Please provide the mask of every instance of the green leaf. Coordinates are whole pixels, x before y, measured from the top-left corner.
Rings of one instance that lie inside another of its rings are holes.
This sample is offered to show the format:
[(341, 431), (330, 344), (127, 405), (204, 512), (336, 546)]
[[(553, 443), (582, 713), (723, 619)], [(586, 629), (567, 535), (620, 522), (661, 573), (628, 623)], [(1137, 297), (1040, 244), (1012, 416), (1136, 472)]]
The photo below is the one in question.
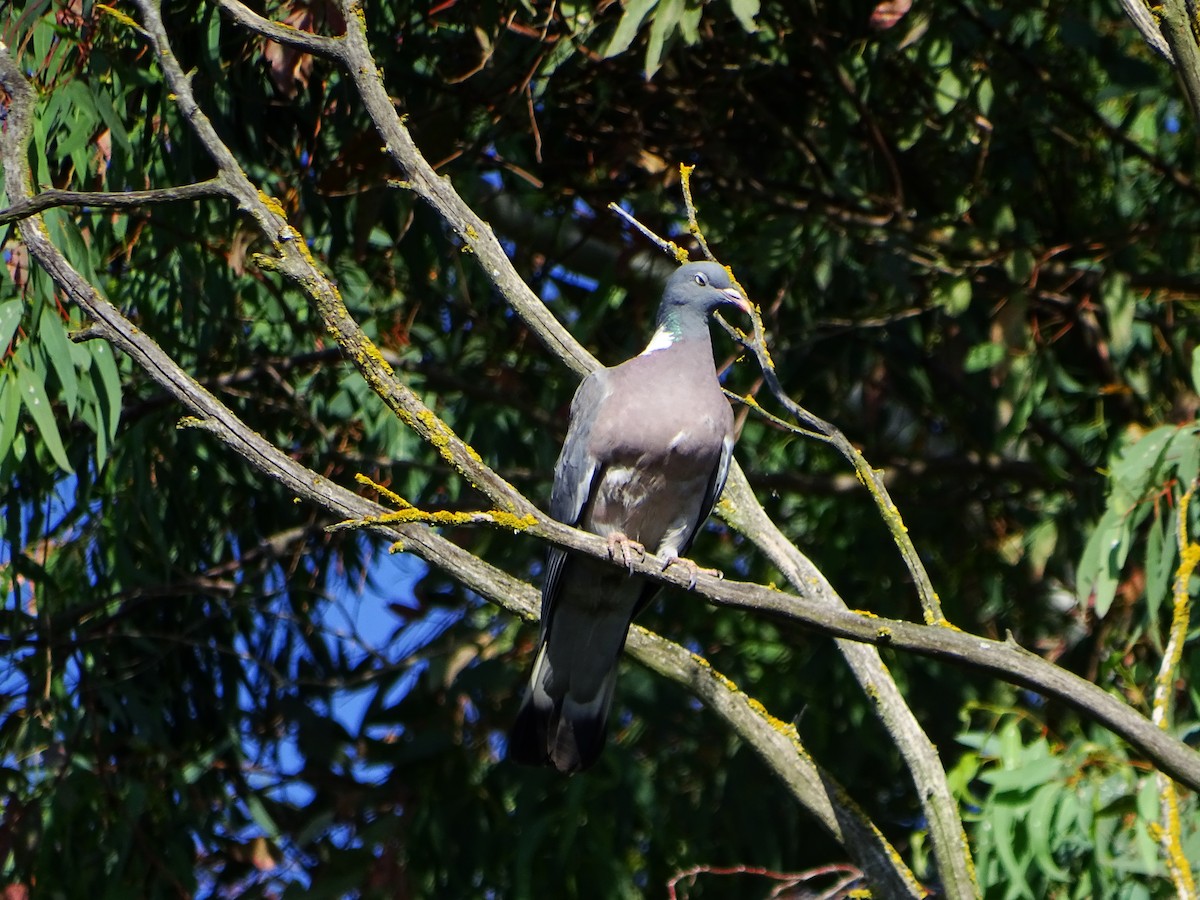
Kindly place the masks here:
[(953, 317), (960, 316), (969, 309), (973, 291), (970, 279), (966, 277), (959, 277), (952, 280), (947, 285), (939, 285), (934, 301), (949, 315)]
[(758, 31), (758, 26), (755, 20), (760, 10), (760, 0), (729, 0), (732, 11), (744, 30), (749, 33)]
[(55, 309), (46, 305), (42, 311), (37, 334), (43, 350), (58, 377), (68, 415), (73, 417), (79, 391), (77, 370), (71, 353), (71, 343), (68, 338), (62, 320)]
[(15, 378), (5, 377), (0, 373), (0, 464), (4, 461), (12, 451), (14, 439), (16, 435), (21, 401), (19, 386)]
[[(1175, 470), (1177, 481), (1184, 490), (1200, 477), (1200, 437), (1197, 433), (1197, 426), (1193, 424), (1176, 430), (1163, 453), (1163, 466)], [(1160, 481), (1166, 480), (1169, 472), (1164, 472), (1160, 477)]]
[(1050, 757), (1027, 762), (1014, 769), (993, 769), (981, 774), (981, 780), (991, 785), (997, 791), (1012, 791), (1027, 792), (1058, 776), (1062, 768), (1062, 761), (1056, 757)]
[(990, 369), (1004, 360), (1007, 352), (1003, 344), (992, 342), (984, 342), (971, 347), (966, 356), (963, 363), (964, 371), (970, 373), (978, 372)]
[(994, 89), (990, 78), (985, 76), (981, 78), (976, 87), (976, 104), (979, 111), (985, 118), (989, 113), (994, 97)]
[[(1144, 594), (1148, 619), (1152, 626), (1156, 625), (1160, 608), (1170, 595), (1172, 578), (1176, 556), (1176, 519), (1171, 510), (1164, 506), (1152, 522), (1148, 533), (1145, 555), (1146, 585)], [(1151, 627), (1150, 636), (1160, 644), (1159, 628)]]
[(703, 12), (703, 7), (699, 5), (687, 5), (678, 23), (678, 30), (683, 39), (688, 46), (695, 45), (699, 40), (699, 25)]
[(55, 244), (69, 261), (90, 284), (95, 286), (98, 282), (91, 253), (81, 234), (77, 223), (61, 209), (51, 209), (44, 214), (44, 220)]
[(1010, 279), (1017, 285), (1024, 285), (1028, 283), (1034, 271), (1035, 259), (1032, 252), (1025, 248), (1016, 248), (1004, 262), (1004, 268)]
[(0, 358), (6, 352), (19, 325), (25, 304), (22, 300), (15, 299), (0, 303)]
[(72, 473), (73, 469), (68, 461), (54, 417), (53, 411), (43, 383), (37, 375), (29, 367), (19, 366), (15, 369), (17, 382), (22, 402), (29, 411), (42, 440), (57, 465), (67, 473)]
[(1096, 615), (1101, 618), (1106, 614), (1113, 600), (1120, 573), (1128, 547), (1130, 534), (1129, 519), (1123, 510), (1110, 507), (1102, 517), (1088, 541), (1079, 565), (1077, 584), (1078, 599), (1085, 609), (1090, 600), (1094, 606)]
[(1030, 844), (1037, 866), (1050, 878), (1057, 881), (1069, 881), (1070, 873), (1059, 866), (1053, 858), (1055, 834), (1051, 826), (1054, 812), (1064, 791), (1064, 785), (1055, 779), (1044, 784), (1035, 792), (1026, 820), (1026, 824)]
[(659, 0), (630, 0), (623, 10), (622, 16), (607, 46), (602, 54), (604, 58), (610, 58), (618, 55), (628, 49), (639, 32), (642, 22), (650, 11), (658, 4)]
[(279, 827), (262, 802), (256, 794), (250, 793), (244, 797), (247, 808), (256, 824), (271, 838), (276, 838), (280, 835)]
[(1122, 360), (1133, 343), (1133, 326), (1136, 310), (1137, 296), (1124, 275), (1112, 274), (1105, 280), (1101, 293), (1101, 301), (1108, 315), (1108, 330), (1113, 353)]
[(102, 389), (97, 394), (105, 408), (108, 436), (110, 441), (115, 439), (121, 412), (121, 384), (112, 349), (108, 344), (102, 341), (94, 341), (92, 351), (93, 371), (98, 372)]
[(684, 0), (662, 0), (655, 12), (651, 25), (647, 46), (644, 70), (647, 78), (652, 77), (660, 67), (663, 53), (666, 45), (674, 33), (683, 12)]
[(934, 102), (937, 109), (942, 115), (946, 115), (955, 109), (965, 94), (965, 86), (953, 68), (948, 67), (942, 71), (935, 90)]
[(1028, 532), (1025, 539), (1027, 559), (1028, 564), (1039, 580), (1045, 568), (1058, 543), (1058, 527), (1054, 519), (1047, 518), (1033, 526)]
[(1112, 502), (1127, 506), (1141, 499), (1151, 487), (1157, 485), (1159, 478), (1158, 464), (1171, 440), (1179, 432), (1176, 426), (1168, 425), (1159, 427), (1144, 435), (1124, 451), (1113, 465), (1110, 476), (1114, 491)]
[(90, 153), (89, 148), (101, 120), (93, 96), (82, 80), (70, 79), (55, 93), (62, 92), (64, 101), (54, 133), (56, 140), (55, 151), (60, 158), (70, 156), (76, 170), (75, 177), (80, 180), (87, 177)]
[(1191, 359), (1191, 377), (1193, 390), (1200, 393), (1200, 344), (1193, 349)]
[(1014, 898), (1019, 897), (1035, 900), (1026, 880), (1026, 872), (1029, 862), (1028, 858), (1019, 860), (1014, 849), (1018, 844), (1016, 837), (1016, 829), (1019, 810), (1007, 803), (997, 802), (992, 808), (991, 824), (994, 835), (996, 852), (1005, 874), (1005, 881), (1009, 887), (1004, 897)]
[(107, 128), (117, 149), (127, 154), (132, 152), (128, 134), (123, 121), (116, 111), (109, 96), (105, 94), (97, 94), (94, 98), (97, 111)]

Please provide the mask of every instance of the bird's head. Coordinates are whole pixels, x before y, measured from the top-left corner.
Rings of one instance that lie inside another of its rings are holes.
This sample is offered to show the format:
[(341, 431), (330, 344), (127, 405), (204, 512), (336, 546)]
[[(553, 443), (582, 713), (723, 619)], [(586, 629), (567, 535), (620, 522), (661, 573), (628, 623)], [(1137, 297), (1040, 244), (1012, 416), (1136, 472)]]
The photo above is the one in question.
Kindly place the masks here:
[(746, 297), (735, 287), (729, 274), (723, 266), (714, 262), (695, 262), (683, 265), (671, 276), (667, 282), (657, 321), (661, 326), (670, 318), (677, 316), (702, 320), (723, 305), (733, 305), (747, 313), (752, 313), (752, 306)]

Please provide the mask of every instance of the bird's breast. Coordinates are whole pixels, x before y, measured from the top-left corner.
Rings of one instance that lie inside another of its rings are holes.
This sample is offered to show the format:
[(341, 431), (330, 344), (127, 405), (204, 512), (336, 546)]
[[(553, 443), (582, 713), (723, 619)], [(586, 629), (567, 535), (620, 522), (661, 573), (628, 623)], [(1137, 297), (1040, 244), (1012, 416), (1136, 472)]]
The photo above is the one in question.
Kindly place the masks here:
[(690, 409), (657, 403), (627, 408), (619, 431), (609, 430), (608, 435), (620, 434), (607, 446), (598, 449), (602, 466), (589, 509), (585, 512), (583, 527), (603, 535), (619, 532), (645, 545), (653, 553), (676, 543), (680, 533), (688, 532), (704, 513), (700, 508), (722, 454), (724, 442), (732, 427), (732, 414), (726, 401), (718, 394), (719, 404), (709, 409), (697, 409), (694, 403)]

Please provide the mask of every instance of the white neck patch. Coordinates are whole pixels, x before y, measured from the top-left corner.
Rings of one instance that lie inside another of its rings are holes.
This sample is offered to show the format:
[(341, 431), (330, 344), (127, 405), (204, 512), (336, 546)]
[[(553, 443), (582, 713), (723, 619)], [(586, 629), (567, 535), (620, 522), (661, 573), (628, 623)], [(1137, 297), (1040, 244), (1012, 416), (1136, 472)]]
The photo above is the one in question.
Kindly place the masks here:
[(645, 349), (640, 355), (643, 356), (671, 347), (675, 340), (675, 336), (665, 327), (659, 327), (654, 333), (649, 343)]

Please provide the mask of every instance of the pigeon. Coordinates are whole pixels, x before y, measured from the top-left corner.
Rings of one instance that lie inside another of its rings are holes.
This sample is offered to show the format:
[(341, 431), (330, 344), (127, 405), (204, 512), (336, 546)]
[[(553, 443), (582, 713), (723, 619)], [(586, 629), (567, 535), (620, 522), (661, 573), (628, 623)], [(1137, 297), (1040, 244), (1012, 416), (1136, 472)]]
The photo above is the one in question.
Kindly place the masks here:
[(733, 414), (716, 376), (709, 325), (710, 314), (723, 305), (733, 305), (750, 314), (752, 307), (722, 266), (711, 261), (683, 264), (667, 281), (652, 337), (643, 353), (613, 368), (600, 369), (584, 379), (572, 400), (568, 433), (555, 469), (550, 512), (554, 519), (607, 538), (610, 558), (630, 569), (553, 548), (549, 551), (542, 594), (540, 637), (529, 683), (508, 740), (507, 758), (522, 764), (551, 766), (568, 775), (593, 765), (603, 749), (619, 660), (632, 620), (658, 593), (658, 584), (632, 574), (632, 563), (649, 551), (688, 572), (693, 587), (700, 569), (684, 556), (718, 500), (727, 478), (733, 447)]

